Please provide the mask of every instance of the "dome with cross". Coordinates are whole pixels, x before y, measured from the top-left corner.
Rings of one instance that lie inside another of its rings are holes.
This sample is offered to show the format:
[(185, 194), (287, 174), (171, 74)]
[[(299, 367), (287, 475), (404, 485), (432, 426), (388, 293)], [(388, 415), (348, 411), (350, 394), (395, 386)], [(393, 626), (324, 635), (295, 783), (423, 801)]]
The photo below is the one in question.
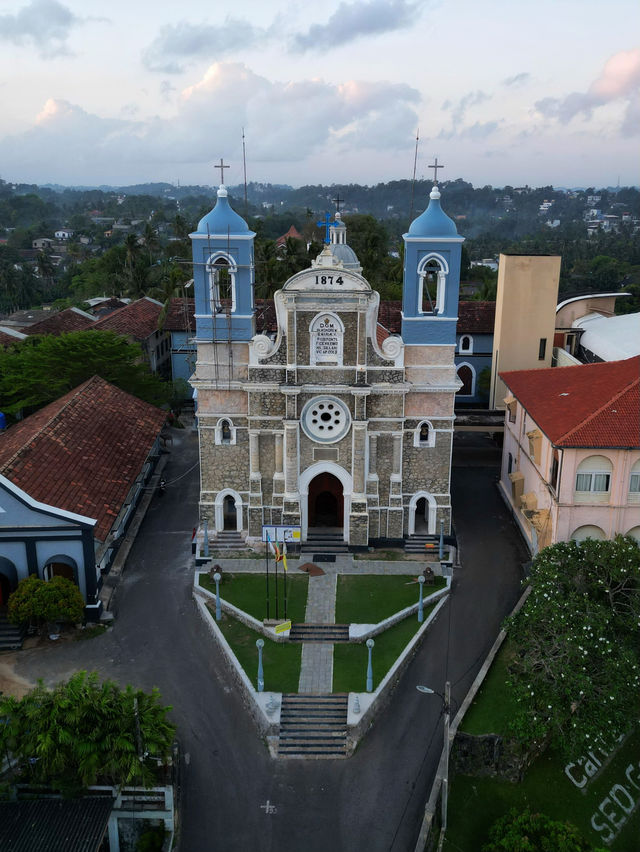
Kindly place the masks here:
[(443, 237), (458, 236), (457, 227), (451, 218), (445, 214), (441, 207), (440, 202), (441, 195), (436, 183), (431, 191), (429, 204), (426, 210), (411, 223), (408, 233), (411, 237)]
[(250, 230), (244, 219), (232, 209), (229, 203), (227, 189), (221, 184), (217, 193), (217, 203), (211, 211), (199, 221), (196, 233), (205, 233), (224, 236), (231, 235), (249, 234)]

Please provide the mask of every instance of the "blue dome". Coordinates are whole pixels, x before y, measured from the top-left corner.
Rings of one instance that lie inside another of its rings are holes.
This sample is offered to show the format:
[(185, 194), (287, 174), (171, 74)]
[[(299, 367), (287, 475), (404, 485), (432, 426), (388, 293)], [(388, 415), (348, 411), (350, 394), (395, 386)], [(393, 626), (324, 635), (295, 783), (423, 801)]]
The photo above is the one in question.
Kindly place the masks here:
[(251, 233), (245, 220), (232, 209), (229, 203), (226, 189), (222, 186), (218, 189), (216, 206), (198, 222), (197, 233), (208, 233), (212, 235), (221, 235), (226, 236), (230, 233), (234, 235)]
[(427, 209), (410, 224), (408, 235), (416, 237), (428, 237), (432, 238), (457, 236), (458, 232), (455, 224), (451, 218), (445, 214), (440, 205), (440, 192), (435, 185), (430, 194), (430, 201)]

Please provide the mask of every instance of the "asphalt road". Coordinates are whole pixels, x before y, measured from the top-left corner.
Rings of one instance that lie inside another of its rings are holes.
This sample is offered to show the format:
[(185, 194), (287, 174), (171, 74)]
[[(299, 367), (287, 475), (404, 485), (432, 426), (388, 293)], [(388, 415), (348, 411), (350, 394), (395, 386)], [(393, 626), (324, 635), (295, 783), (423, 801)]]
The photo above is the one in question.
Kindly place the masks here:
[(196, 521), (199, 484), (196, 435), (180, 432), (164, 475), (168, 483), (166, 495), (154, 497), (131, 553), (115, 600), (116, 623), (104, 637), (21, 653), (17, 673), (52, 683), (80, 668), (95, 669), (103, 676), (147, 689), (158, 685), (164, 701), (172, 705), (182, 751), (180, 852), (274, 852), (278, 850), (397, 852), (413, 850), (426, 798), (436, 768), (442, 742), (441, 704), (437, 696), (420, 695), (414, 686), (421, 682), (441, 692), (448, 676), (454, 701), (460, 703), (497, 634), (501, 621), (520, 595), (521, 566), (528, 556), (494, 486), (496, 453), (480, 443), (473, 463), (469, 445), (456, 457), (464, 465), (453, 469), (454, 516), (463, 564), (455, 577), (453, 594), (407, 670), (392, 699), (351, 758), (343, 761), (274, 761), (242, 705), (242, 699), (192, 601), (191, 531)]

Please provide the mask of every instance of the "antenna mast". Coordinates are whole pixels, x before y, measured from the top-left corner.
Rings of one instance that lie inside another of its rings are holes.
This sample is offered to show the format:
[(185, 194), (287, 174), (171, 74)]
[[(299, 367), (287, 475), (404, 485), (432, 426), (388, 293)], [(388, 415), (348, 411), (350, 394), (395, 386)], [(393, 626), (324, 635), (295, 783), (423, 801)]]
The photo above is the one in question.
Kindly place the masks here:
[(244, 181), (244, 192), (245, 214), (246, 218), (248, 214), (247, 183), (246, 158), (245, 137), (244, 128), (243, 126), (242, 131), (242, 141), (243, 159)]
[(410, 210), (409, 221), (411, 222), (413, 218), (414, 198), (417, 164), (418, 147), (419, 139), (419, 127), (416, 132), (416, 139), (414, 159), (413, 173), (411, 189), (411, 197)]

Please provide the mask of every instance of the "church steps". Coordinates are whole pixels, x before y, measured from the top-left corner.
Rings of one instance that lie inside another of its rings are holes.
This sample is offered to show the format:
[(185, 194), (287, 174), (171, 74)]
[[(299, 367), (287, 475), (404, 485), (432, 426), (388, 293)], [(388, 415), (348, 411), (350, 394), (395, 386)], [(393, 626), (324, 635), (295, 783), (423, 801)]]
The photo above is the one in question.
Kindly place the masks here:
[(215, 538), (211, 543), (212, 548), (218, 551), (227, 550), (242, 550), (247, 549), (246, 543), (242, 535), (236, 531), (218, 531)]
[[(417, 553), (424, 554), (428, 551), (433, 552), (438, 552), (439, 547), (440, 537), (436, 535), (420, 534), (413, 534), (405, 539), (404, 546), (405, 553)], [(427, 544), (431, 546), (428, 549), (426, 546)]]
[(342, 758), (346, 756), (347, 740), (347, 710), (348, 696), (343, 694), (315, 695), (293, 694), (284, 694), (282, 701), (278, 747), (278, 756), (290, 758)]
[(26, 633), (26, 627), (22, 625), (17, 626), (8, 621), (6, 613), (0, 611), (0, 650), (17, 650), (22, 648), (23, 640)]
[(328, 532), (320, 533), (313, 532), (308, 535), (307, 540), (301, 546), (301, 553), (308, 553), (329, 554), (348, 553), (349, 549), (344, 539), (342, 532), (332, 533)]
[(332, 643), (349, 641), (349, 629), (348, 625), (303, 623), (293, 625), (289, 634), (289, 641), (298, 642), (323, 642)]

